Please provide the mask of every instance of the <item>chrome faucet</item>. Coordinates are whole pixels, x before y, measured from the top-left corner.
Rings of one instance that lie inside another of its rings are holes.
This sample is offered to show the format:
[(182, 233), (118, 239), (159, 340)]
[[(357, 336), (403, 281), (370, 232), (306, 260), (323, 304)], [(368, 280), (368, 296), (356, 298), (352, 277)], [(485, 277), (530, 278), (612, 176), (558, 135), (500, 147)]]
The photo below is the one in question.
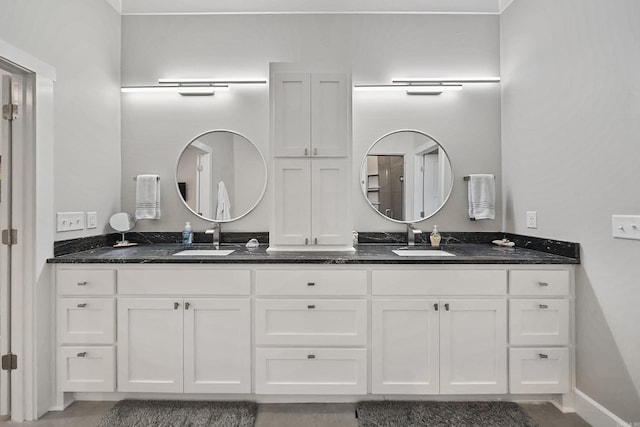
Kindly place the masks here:
[(415, 228), (413, 224), (409, 223), (407, 225), (407, 242), (408, 246), (415, 246), (415, 237), (416, 235), (420, 235), (423, 233), (422, 230)]
[(218, 250), (220, 247), (220, 237), (221, 227), (219, 223), (214, 223), (212, 229), (206, 230), (205, 229), (205, 234), (212, 234), (213, 236), (213, 242), (214, 249)]

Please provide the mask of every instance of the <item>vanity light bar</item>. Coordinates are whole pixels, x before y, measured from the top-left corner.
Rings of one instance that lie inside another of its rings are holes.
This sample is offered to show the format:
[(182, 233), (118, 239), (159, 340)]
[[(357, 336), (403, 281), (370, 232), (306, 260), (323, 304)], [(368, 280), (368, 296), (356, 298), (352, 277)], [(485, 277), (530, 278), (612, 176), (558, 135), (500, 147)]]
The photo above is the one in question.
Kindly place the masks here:
[(229, 80), (221, 79), (197, 79), (175, 78), (167, 78), (163, 79), (159, 79), (158, 82), (159, 85), (209, 85), (214, 86), (219, 85), (242, 84), (266, 84), (268, 80), (260, 79), (242, 79), (238, 80), (228, 79)]
[(500, 83), (500, 77), (485, 77), (463, 78), (457, 78), (445, 77), (443, 78), (415, 78), (393, 79), (392, 81), (393, 83), (416, 84), (437, 84), (456, 83), (460, 84), (465, 83)]
[(174, 85), (170, 86), (129, 86), (120, 88), (122, 93), (131, 93), (135, 92), (140, 93), (177, 93), (184, 96), (209, 96), (214, 95), (216, 91), (229, 91), (229, 86), (184, 86)]
[(354, 85), (354, 88), (358, 90), (387, 91), (392, 91), (405, 90), (408, 95), (439, 95), (446, 91), (457, 91), (462, 90), (462, 84), (392, 84), (390, 85)]

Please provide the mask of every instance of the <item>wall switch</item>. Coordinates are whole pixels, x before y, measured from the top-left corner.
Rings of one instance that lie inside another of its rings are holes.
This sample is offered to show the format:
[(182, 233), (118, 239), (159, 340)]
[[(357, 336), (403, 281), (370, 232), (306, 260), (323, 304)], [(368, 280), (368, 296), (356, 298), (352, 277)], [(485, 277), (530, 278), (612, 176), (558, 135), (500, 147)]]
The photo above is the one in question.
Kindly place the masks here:
[(631, 239), (640, 240), (640, 215), (612, 215), (612, 236), (615, 238)]
[(60, 232), (78, 230), (83, 230), (85, 226), (85, 217), (84, 212), (58, 212), (56, 221), (57, 225), (56, 230)]
[(87, 230), (88, 229), (93, 229), (97, 228), (97, 212), (87, 212), (86, 217)]
[(526, 214), (526, 222), (527, 228), (537, 229), (537, 212), (535, 211), (527, 211)]

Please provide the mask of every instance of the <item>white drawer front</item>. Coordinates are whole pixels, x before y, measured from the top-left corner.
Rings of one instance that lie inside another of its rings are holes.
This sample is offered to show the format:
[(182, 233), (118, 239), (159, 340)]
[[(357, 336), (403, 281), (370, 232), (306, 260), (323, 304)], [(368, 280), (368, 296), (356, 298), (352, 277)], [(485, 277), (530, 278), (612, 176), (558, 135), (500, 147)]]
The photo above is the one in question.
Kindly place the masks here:
[(255, 337), (257, 345), (271, 345), (332, 346), (336, 345), (349, 346), (367, 345), (367, 305), (365, 300), (292, 299), (284, 300), (257, 299), (255, 303)]
[(512, 295), (529, 295), (536, 296), (553, 295), (564, 296), (569, 294), (570, 272), (559, 270), (555, 271), (549, 270), (513, 270), (509, 272), (509, 293)]
[(293, 296), (318, 296), (325, 295), (348, 296), (356, 296), (367, 295), (367, 271), (357, 271), (293, 270), (257, 270), (256, 275), (256, 295)]
[(115, 270), (89, 270), (59, 269), (57, 272), (57, 290), (59, 295), (84, 295), (88, 296), (107, 295), (113, 295), (115, 291)]
[(509, 301), (509, 321), (510, 341), (511, 345), (567, 345), (569, 341), (569, 301), (565, 299), (514, 299)]
[(429, 296), (450, 295), (506, 295), (507, 270), (379, 270), (373, 270), (372, 275), (372, 295), (425, 295)]
[(58, 339), (60, 343), (67, 344), (113, 344), (115, 336), (115, 302), (113, 298), (60, 298), (58, 301)]
[(516, 349), (512, 348), (509, 352), (510, 368), (509, 377), (510, 393), (568, 393), (570, 389), (569, 349), (565, 348), (538, 348)]
[(115, 368), (114, 347), (58, 347), (58, 363), (57, 382), (59, 391), (76, 392), (113, 392), (115, 389)]
[(175, 270), (161, 269), (157, 270), (135, 269), (126, 269), (118, 271), (118, 292), (122, 295), (134, 295), (147, 294), (164, 295), (177, 294), (181, 296), (196, 295), (250, 295), (251, 274), (249, 270)]
[(299, 349), (272, 349), (256, 348), (255, 386), (257, 394), (366, 394), (367, 384), (366, 372), (367, 368), (367, 353), (365, 349)]

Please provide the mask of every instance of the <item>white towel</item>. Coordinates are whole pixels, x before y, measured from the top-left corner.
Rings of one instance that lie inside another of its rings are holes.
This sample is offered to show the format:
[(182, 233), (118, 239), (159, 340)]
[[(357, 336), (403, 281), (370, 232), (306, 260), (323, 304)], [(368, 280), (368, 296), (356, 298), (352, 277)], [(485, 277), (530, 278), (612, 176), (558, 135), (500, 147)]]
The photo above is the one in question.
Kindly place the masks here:
[(471, 174), (468, 184), (468, 192), (469, 214), (470, 219), (474, 220), (487, 219), (495, 219), (495, 179), (493, 174)]
[(227, 220), (231, 219), (231, 206), (230, 201), (226, 187), (223, 181), (219, 181), (217, 188), (217, 201), (216, 216), (216, 220)]
[(161, 215), (160, 206), (160, 179), (159, 175), (138, 175), (136, 181), (136, 208), (135, 215), (136, 219), (159, 219)]

